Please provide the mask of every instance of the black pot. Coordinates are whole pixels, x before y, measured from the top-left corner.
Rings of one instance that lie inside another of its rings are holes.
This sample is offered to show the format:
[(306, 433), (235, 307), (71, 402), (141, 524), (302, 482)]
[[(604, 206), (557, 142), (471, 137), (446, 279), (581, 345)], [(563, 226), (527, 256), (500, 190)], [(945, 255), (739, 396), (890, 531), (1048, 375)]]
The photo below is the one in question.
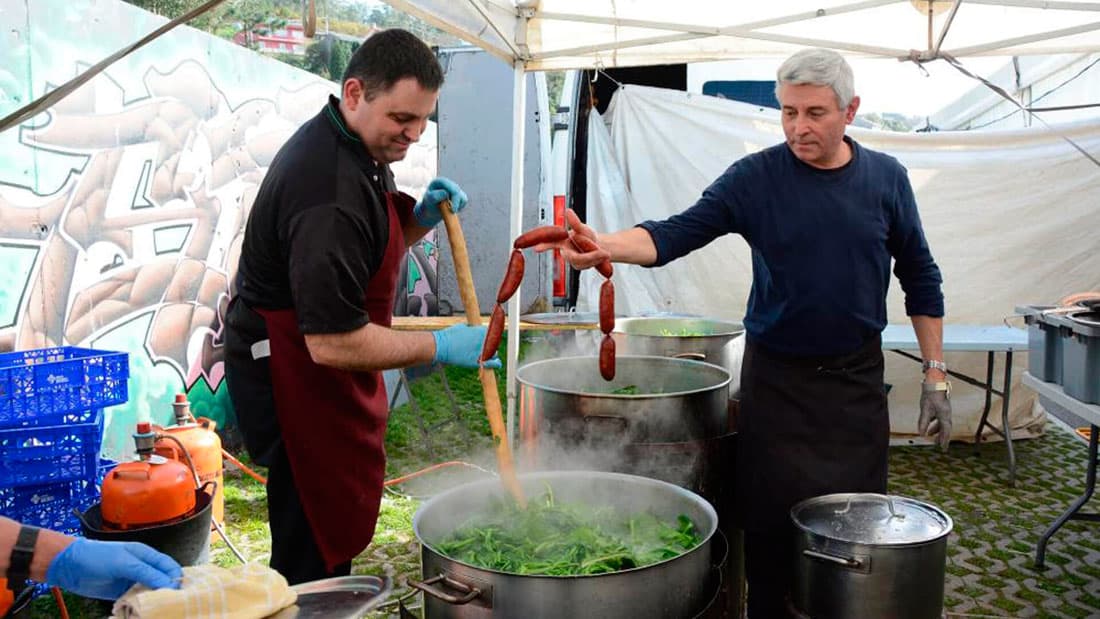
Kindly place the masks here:
[(99, 501), (83, 513), (75, 512), (81, 522), (83, 533), (86, 538), (107, 541), (141, 542), (173, 558), (182, 566), (195, 565), (209, 540), (211, 525), (212, 501), (217, 482), (208, 481), (200, 488), (195, 490), (196, 508), (193, 514), (182, 520), (168, 524), (125, 530), (104, 529)]

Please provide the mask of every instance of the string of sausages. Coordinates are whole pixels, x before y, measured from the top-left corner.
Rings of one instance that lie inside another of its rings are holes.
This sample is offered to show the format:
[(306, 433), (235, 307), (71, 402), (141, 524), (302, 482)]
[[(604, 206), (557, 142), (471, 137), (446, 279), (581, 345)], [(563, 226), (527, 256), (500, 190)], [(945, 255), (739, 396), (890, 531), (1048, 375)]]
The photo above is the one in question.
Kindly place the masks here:
[[(599, 356), (599, 369), (602, 377), (607, 381), (613, 380), (615, 373), (615, 342), (610, 334), (614, 328), (614, 286), (612, 281), (613, 269), (610, 260), (604, 260), (596, 265), (596, 269), (605, 279), (601, 286), (598, 305), (599, 311), (599, 324), (601, 331), (604, 335), (601, 341)], [(598, 245), (587, 237), (574, 235), (571, 240), (575, 248), (582, 253), (587, 253), (599, 250)]]
[[(498, 349), (503, 335), (505, 314), (503, 306), (514, 294), (522, 281), (525, 270), (525, 260), (522, 250), (543, 243), (558, 243), (569, 238), (568, 230), (559, 226), (541, 226), (522, 234), (515, 239), (510, 259), (497, 295), (480, 358), (482, 363), (492, 358)], [(599, 356), (599, 369), (602, 377), (610, 382), (615, 376), (615, 343), (610, 334), (614, 327), (614, 288), (611, 278), (614, 270), (608, 259), (596, 265), (597, 271), (605, 277), (599, 295), (599, 324), (604, 336), (601, 342)], [(599, 246), (588, 237), (574, 236), (571, 242), (582, 253), (597, 251)]]

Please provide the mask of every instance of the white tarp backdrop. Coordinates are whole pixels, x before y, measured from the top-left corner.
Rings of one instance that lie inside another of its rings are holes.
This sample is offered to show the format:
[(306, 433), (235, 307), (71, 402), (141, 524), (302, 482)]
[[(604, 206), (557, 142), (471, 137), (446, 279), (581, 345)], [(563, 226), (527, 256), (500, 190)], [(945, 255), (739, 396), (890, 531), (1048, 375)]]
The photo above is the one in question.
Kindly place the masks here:
[[(929, 243), (944, 276), (947, 321), (954, 324), (998, 324), (1020, 304), (1053, 302), (1070, 293), (1100, 288), (1100, 213), (1096, 196), (1100, 195), (1100, 170), (1058, 136), (1038, 131), (967, 132), (908, 134), (849, 128), (849, 134), (863, 145), (895, 156), (908, 168)], [(778, 112), (707, 96), (629, 85), (618, 89), (604, 118), (592, 113), (589, 124), (588, 197), (589, 223), (599, 231), (616, 231), (647, 219), (663, 219), (687, 208), (736, 158), (783, 141)], [(749, 248), (740, 236), (729, 235), (684, 258), (657, 269), (615, 265), (616, 313), (631, 315), (665, 311), (692, 313), (735, 320), (743, 318), (752, 276)], [(902, 434), (915, 433), (920, 372), (916, 363), (893, 354), (887, 356), (892, 431)], [(982, 391), (957, 381), (952, 395), (956, 412), (955, 437), (973, 439), (984, 398)], [(1033, 410), (1031, 392), (1023, 387), (1014, 390), (1011, 422), (1018, 437), (1041, 429), (1041, 417)], [(1060, 131), (1091, 152), (1100, 151), (1100, 120), (1060, 126)], [(948, 364), (978, 378), (985, 375), (985, 354), (947, 353)], [(600, 278), (589, 270), (582, 273), (578, 310), (595, 310)], [(890, 323), (907, 323), (901, 289), (894, 278), (888, 299)], [(1026, 367), (1026, 359), (1020, 354), (1014, 360), (1018, 372)]]

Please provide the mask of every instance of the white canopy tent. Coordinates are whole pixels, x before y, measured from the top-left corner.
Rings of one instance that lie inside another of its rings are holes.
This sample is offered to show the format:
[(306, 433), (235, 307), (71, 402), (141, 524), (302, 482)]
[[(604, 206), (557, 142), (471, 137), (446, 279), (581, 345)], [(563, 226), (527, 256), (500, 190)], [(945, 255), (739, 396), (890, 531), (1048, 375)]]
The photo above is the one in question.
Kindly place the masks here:
[[(386, 0), (390, 5), (484, 49), (512, 65), (515, 72), (512, 171), (511, 237), (521, 234), (523, 125), (526, 104), (523, 73), (529, 71), (655, 65), (756, 57), (784, 57), (803, 47), (826, 47), (856, 56), (888, 58), (919, 63), (979, 56), (1010, 56), (1100, 52), (1100, 2), (1024, 0), (790, 0), (779, 2), (736, 2), (717, 0)], [(512, 435), (516, 402), (515, 375), (519, 338), (508, 338), (507, 426)], [(521, 301), (516, 295), (509, 304), (509, 331), (517, 334)]]

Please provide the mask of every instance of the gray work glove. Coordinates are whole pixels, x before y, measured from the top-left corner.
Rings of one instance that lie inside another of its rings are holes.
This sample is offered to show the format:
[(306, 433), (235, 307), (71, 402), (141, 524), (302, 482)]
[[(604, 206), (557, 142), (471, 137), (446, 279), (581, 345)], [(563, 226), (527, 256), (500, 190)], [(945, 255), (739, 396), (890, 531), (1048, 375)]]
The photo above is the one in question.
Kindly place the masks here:
[(922, 389), (920, 401), (920, 414), (918, 422), (918, 432), (923, 436), (937, 436), (937, 443), (942, 451), (946, 452), (951, 438), (952, 429), (951, 408), (949, 397), (949, 390), (937, 390), (937, 383), (922, 383)]

